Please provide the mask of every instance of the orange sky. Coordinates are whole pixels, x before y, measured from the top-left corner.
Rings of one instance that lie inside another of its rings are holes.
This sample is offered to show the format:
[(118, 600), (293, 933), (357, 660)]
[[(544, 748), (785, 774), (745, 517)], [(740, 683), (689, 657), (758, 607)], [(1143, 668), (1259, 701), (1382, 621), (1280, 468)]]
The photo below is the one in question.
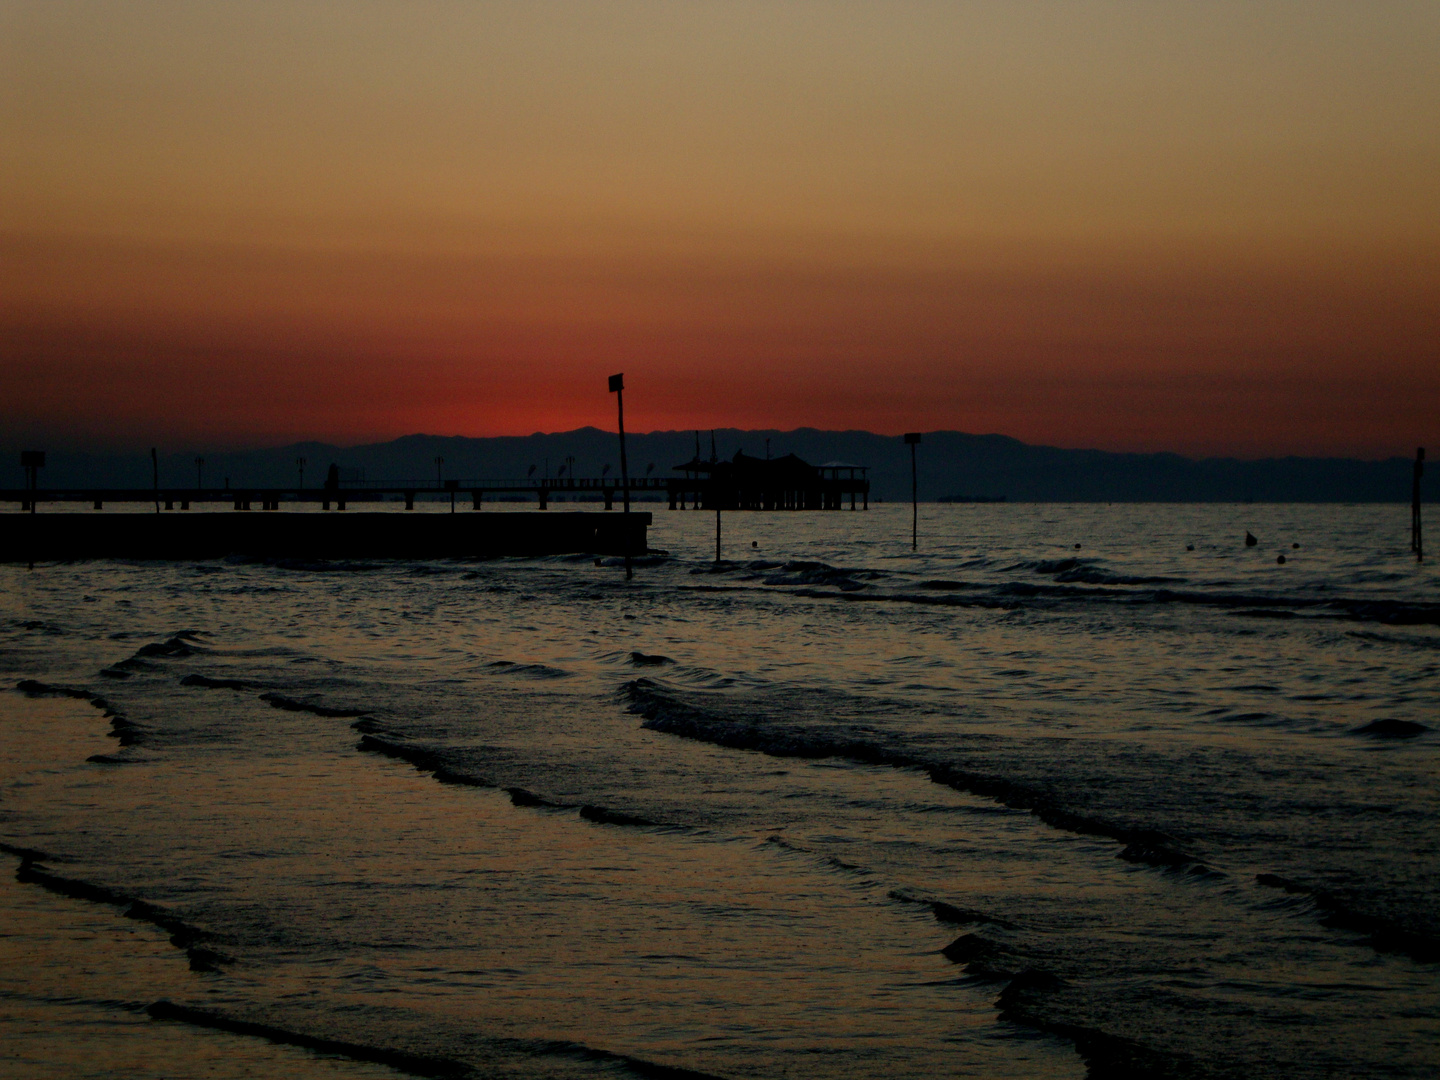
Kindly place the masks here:
[(312, 438), (354, 443), (406, 433), (509, 434), (612, 422), (604, 376), (626, 370), (628, 426), (638, 430), (721, 426), (995, 430), (1037, 443), (1197, 453), (1390, 455), (1440, 441), (1440, 6), (1433, 3), (844, 3), (317, 3), (0, 2), (0, 443), (218, 448)]

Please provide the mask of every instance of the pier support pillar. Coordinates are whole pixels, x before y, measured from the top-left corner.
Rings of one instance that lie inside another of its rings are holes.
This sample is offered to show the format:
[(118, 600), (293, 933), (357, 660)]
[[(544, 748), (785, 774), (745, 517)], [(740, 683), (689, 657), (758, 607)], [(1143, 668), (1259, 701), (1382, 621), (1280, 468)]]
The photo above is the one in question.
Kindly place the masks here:
[(322, 509), (325, 511), (329, 511), (331, 507), (330, 500), (327, 499), (322, 501)]
[(337, 510), (342, 511), (346, 510), (346, 503), (343, 499), (337, 501)]
[(182, 511), (188, 511), (190, 508), (190, 500), (186, 499), (181, 501), (181, 507), (180, 507)]
[(538, 498), (539, 500), (538, 509), (543, 511), (548, 509), (548, 491), (542, 487), (538, 492)]
[(482, 498), (482, 493), (479, 489), (472, 491), (472, 499), (473, 509), (477, 511), (481, 510)]
[(604, 503), (604, 508), (607, 512), (613, 509), (613, 489), (609, 488), (603, 489)]
[(408, 512), (414, 510), (415, 491), (404, 491), (405, 508)]
[(165, 504), (165, 508), (167, 511), (171, 511), (174, 509), (173, 500), (166, 499)]
[(101, 510), (103, 507), (102, 500), (96, 499), (93, 503), (94, 510)]

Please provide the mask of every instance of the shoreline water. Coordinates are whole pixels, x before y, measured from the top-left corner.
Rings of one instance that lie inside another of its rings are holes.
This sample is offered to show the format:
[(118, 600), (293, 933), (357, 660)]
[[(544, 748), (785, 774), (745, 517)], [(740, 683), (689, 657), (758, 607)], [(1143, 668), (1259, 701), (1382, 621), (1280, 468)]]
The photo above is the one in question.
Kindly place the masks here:
[(714, 1075), (1068, 1075), (1319, 1076), (1342, 1061), (1351, 1075), (1426, 1075), (1440, 1045), (1440, 998), (1427, 948), (1440, 861), (1425, 839), (1433, 830), (1439, 598), (1430, 569), (1366, 547), (1383, 514), (1274, 507), (1244, 523), (1267, 539), (1302, 543), (1287, 566), (1243, 547), (1220, 514), (1039, 512), (1007, 505), (935, 513), (933, 549), (914, 556), (883, 528), (891, 515), (734, 515), (742, 560), (714, 565), (704, 516), (657, 515), (657, 542), (672, 552), (625, 585), (612, 567), (565, 559), (294, 568), (262, 563), (90, 564), (7, 570), (4, 674), (101, 697), (106, 708), (58, 698), (20, 702), (88, 715), (89, 744), (0, 804), (5, 839), (66, 857), (55, 873), (143, 900), (208, 934), (231, 999), (216, 1011), (283, 1029), (465, 1063), (500, 1054), (519, 1073), (625, 1067), (536, 1049), (551, 1042)]

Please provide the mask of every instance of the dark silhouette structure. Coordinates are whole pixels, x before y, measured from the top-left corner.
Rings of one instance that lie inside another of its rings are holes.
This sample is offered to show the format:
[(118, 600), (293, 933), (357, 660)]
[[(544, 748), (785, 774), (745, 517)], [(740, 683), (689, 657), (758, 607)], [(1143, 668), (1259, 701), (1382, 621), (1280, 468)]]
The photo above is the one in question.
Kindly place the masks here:
[(25, 562), (112, 558), (179, 560), (219, 558), (234, 555), (256, 558), (311, 560), (350, 559), (421, 559), (572, 554), (621, 555), (646, 549), (651, 514), (609, 515), (594, 513), (495, 513), (406, 515), (402, 513), (296, 514), (234, 514), (226, 512), (157, 515), (147, 512), (107, 514), (100, 529), (73, 514), (15, 515), (0, 534), (0, 562)]
[(685, 475), (667, 480), (670, 509), (685, 509), (688, 501), (693, 509), (739, 510), (841, 510), (848, 497), (849, 509), (868, 508), (869, 483), (866, 466), (836, 461), (814, 466), (793, 454), (771, 459), (752, 457), (738, 450), (732, 459), (703, 461), (697, 453), (694, 459), (672, 467)]
[[(294, 486), (231, 488), (227, 476), (222, 487), (190, 487), (158, 488), (158, 496), (168, 509), (190, 510), (190, 503), (224, 503), (236, 510), (278, 510), (281, 502), (321, 504), (324, 509), (345, 509), (347, 502), (378, 502), (400, 495), (411, 510), (418, 495), (449, 497), (469, 492), (475, 511), (480, 509), (483, 494), (536, 497), (539, 509), (546, 510), (551, 496), (586, 499), (603, 498), (606, 510), (611, 510), (617, 490), (647, 493), (659, 497), (666, 491), (669, 481), (656, 477), (632, 478), (625, 484), (616, 476), (596, 478), (446, 479), (437, 485), (434, 481), (393, 484), (365, 482), (357, 470), (348, 470), (332, 464), (321, 487), (305, 489)], [(16, 502), (29, 511), (35, 501), (58, 502), (93, 501), (97, 511), (107, 502), (151, 502), (157, 498), (157, 488), (107, 487), (40, 488), (32, 481), (24, 488), (0, 489), (0, 502)]]
[(1423, 541), (1421, 515), (1421, 481), (1423, 474), (1425, 451), (1421, 446), (1417, 450), (1413, 468), (1412, 491), (1412, 550), (1416, 553), (1417, 561), (1423, 561)]
[[(630, 512), (630, 494), (624, 425), (623, 420), (623, 372), (609, 377), (608, 386), (610, 392), (617, 394), (618, 423), (623, 501), (623, 513), (627, 516)], [(627, 549), (625, 556), (626, 579), (633, 579), (633, 569), (630, 554)], [(571, 477), (573, 481), (573, 458), (572, 460)], [(611, 499), (607, 497), (607, 510)]]
[(921, 441), (921, 432), (912, 432), (904, 434), (904, 443), (910, 447), (912, 482), (912, 551), (918, 550), (918, 481), (917, 448)]
[(45, 451), (22, 451), (20, 455), (20, 463), (25, 472), (27, 498), (21, 500), (22, 504), (22, 512), (28, 510), (32, 515), (35, 511), (36, 498), (38, 489), (38, 469), (45, 466)]

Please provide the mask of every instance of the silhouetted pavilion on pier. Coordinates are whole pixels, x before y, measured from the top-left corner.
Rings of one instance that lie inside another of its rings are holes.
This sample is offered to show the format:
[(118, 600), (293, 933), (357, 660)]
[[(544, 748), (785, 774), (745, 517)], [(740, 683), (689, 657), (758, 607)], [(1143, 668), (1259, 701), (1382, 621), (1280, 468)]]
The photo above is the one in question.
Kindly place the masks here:
[(848, 496), (849, 509), (868, 508), (868, 467), (844, 462), (829, 462), (815, 467), (793, 454), (771, 459), (753, 457), (738, 450), (732, 459), (705, 461), (697, 457), (672, 468), (684, 476), (670, 478), (667, 483), (670, 508), (718, 510), (842, 510)]

